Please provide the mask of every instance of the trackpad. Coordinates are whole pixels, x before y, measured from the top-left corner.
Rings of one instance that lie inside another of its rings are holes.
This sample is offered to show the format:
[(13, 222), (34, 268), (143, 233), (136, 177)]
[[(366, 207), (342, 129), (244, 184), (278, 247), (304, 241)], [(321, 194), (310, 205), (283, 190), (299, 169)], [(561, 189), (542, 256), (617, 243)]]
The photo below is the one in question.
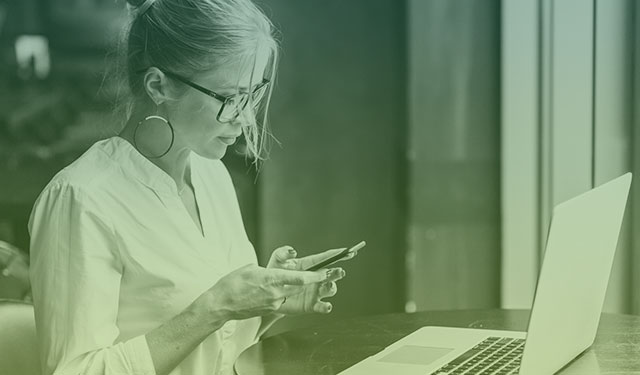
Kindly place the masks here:
[(386, 362), (406, 364), (424, 365), (428, 365), (445, 355), (451, 352), (454, 349), (435, 347), (428, 347), (412, 345), (405, 345), (392, 352), (379, 360), (381, 362)]

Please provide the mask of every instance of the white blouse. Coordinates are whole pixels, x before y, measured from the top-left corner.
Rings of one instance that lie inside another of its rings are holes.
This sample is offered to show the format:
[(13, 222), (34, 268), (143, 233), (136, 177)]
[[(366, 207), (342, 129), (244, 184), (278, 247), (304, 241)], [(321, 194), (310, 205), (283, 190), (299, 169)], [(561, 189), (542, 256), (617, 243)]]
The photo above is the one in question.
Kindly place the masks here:
[[(36, 201), (29, 222), (31, 262), (30, 273), (43, 374), (122, 374), (139, 375), (156, 374), (144, 334), (177, 315), (220, 278), (231, 271), (249, 263), (257, 263), (255, 252), (246, 235), (231, 178), (222, 162), (203, 158), (192, 152), (190, 158), (192, 182), (199, 208), (204, 235), (199, 230), (180, 199), (174, 180), (158, 167), (145, 158), (127, 141), (119, 137), (113, 137), (96, 143), (78, 159), (55, 176)], [(241, 351), (255, 342), (261, 318), (229, 322), (202, 342), (171, 374), (177, 375), (233, 374), (233, 363)]]

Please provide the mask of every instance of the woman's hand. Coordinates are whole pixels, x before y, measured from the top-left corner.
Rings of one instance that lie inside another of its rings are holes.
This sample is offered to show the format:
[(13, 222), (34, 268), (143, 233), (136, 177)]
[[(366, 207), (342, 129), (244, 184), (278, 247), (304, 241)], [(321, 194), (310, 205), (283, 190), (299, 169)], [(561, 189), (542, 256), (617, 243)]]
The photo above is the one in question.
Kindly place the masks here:
[[(345, 276), (345, 271), (340, 268), (334, 268), (319, 272), (327, 272), (327, 280), (321, 282), (305, 285), (300, 293), (287, 298), (280, 308), (276, 312), (282, 314), (299, 314), (312, 312), (325, 313), (329, 313), (332, 309), (332, 304), (328, 302), (322, 301), (322, 299), (334, 296), (337, 292), (337, 286), (336, 282)], [(321, 253), (301, 258), (296, 258), (297, 253), (291, 246), (285, 246), (277, 249), (271, 255), (267, 268), (286, 269), (300, 272), (341, 252), (345, 248), (328, 250)], [(357, 254), (357, 250), (354, 252), (341, 260), (351, 259)]]
[(280, 309), (284, 301), (305, 291), (307, 286), (312, 286), (329, 280), (329, 275), (325, 270), (312, 272), (282, 269), (268, 269), (253, 265), (246, 265), (224, 276), (211, 288), (203, 295), (210, 310), (225, 320), (239, 320), (273, 313)]

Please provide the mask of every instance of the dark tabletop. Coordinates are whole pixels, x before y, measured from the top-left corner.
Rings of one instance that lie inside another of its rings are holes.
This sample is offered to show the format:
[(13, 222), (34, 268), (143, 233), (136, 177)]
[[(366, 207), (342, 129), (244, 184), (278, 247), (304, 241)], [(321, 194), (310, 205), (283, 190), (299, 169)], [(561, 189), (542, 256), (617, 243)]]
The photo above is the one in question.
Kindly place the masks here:
[[(428, 325), (489, 329), (525, 331), (528, 323), (529, 311), (517, 310), (457, 310), (453, 311), (434, 311), (409, 314), (404, 313), (359, 317), (342, 320), (319, 326), (287, 332), (264, 339), (242, 353), (236, 362), (235, 369), (238, 375), (280, 375), (335, 374), (380, 351), (397, 340), (423, 326)], [(561, 371), (561, 375), (622, 374), (640, 374), (640, 316), (603, 313), (594, 345)]]

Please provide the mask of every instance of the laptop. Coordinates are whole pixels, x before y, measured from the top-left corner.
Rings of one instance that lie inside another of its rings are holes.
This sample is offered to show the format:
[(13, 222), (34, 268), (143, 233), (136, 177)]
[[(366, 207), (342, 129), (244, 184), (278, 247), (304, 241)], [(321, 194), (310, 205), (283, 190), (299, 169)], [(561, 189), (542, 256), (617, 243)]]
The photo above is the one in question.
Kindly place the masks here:
[(553, 375), (591, 346), (594, 342), (616, 249), (632, 177), (630, 172), (622, 176), (558, 205), (554, 209), (543, 262), (539, 276), (527, 332), (489, 330), (432, 326), (423, 327), (397, 341), (380, 352), (343, 371), (339, 375), (374, 375), (378, 374), (417, 375), (510, 374), (529, 375)]

